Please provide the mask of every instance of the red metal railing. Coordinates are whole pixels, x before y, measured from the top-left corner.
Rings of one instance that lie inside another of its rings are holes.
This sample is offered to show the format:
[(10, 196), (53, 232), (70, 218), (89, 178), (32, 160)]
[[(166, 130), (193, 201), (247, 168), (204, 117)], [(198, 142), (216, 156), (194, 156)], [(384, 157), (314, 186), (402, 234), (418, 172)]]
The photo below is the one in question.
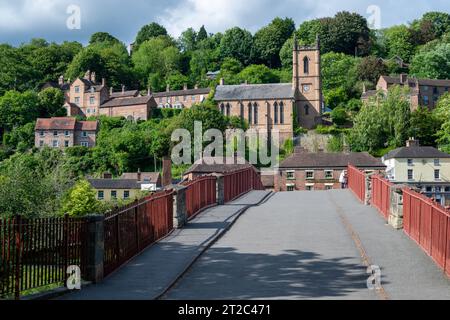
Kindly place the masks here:
[(110, 274), (123, 264), (150, 245), (169, 234), (173, 229), (173, 191), (166, 191), (148, 197), (126, 206), (106, 215), (105, 219), (104, 242), (105, 246), (104, 261), (104, 272), (105, 276)]
[(191, 219), (197, 215), (200, 211), (213, 205), (217, 204), (216, 183), (217, 179), (213, 176), (205, 176), (197, 179), (191, 182), (185, 183), (186, 189), (186, 206), (188, 219)]
[(419, 244), (428, 255), (444, 270), (446, 274), (450, 276), (450, 213), (445, 209), (432, 200), (423, 195), (404, 187), (403, 194), (404, 230), (406, 234)]
[(259, 174), (252, 168), (242, 170), (238, 171), (224, 175), (224, 199), (225, 203), (233, 200), (252, 190), (264, 190), (264, 187), (261, 181)]
[(348, 169), (348, 186), (351, 191), (355, 194), (360, 201), (364, 202), (366, 194), (365, 196), (366, 177), (364, 172), (349, 164)]
[(374, 207), (378, 209), (380, 213), (384, 216), (386, 220), (389, 218), (390, 212), (390, 206), (391, 202), (390, 195), (390, 189), (393, 185), (392, 183), (385, 179), (380, 176), (374, 175), (371, 177), (372, 181), (372, 190), (371, 203)]
[(63, 283), (67, 278), (67, 266), (75, 265), (80, 267), (83, 277), (85, 273), (85, 242), (86, 222), (82, 219), (69, 219), (68, 215), (63, 218), (35, 219), (29, 220), (18, 216), (11, 219), (0, 220), (0, 297), (20, 299), (20, 295), (32, 289), (36, 289), (50, 285)]

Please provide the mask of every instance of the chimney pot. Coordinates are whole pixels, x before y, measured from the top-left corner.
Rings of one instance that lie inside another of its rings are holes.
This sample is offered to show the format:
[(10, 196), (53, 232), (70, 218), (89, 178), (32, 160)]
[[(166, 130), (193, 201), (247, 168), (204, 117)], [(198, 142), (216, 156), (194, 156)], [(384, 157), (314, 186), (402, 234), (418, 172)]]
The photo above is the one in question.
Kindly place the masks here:
[(223, 86), (225, 82), (224, 83), (224, 78), (221, 78), (220, 81), (220, 85)]
[(166, 92), (169, 92), (170, 90), (170, 86), (168, 83), (166, 87)]
[(103, 175), (103, 179), (112, 179), (112, 174), (108, 172), (105, 172)]
[(413, 138), (411, 138), (406, 142), (406, 146), (409, 147), (419, 147), (420, 145), (420, 141)]
[(105, 86), (106, 84), (106, 79), (104, 78), (102, 78), (102, 86)]
[(111, 87), (110, 90), (110, 95), (114, 94), (113, 93), (113, 87)]
[(122, 85), (122, 94), (126, 93), (125, 92), (125, 85)]
[(59, 85), (63, 85), (64, 83), (64, 77), (62, 74), (59, 78), (59, 83), (58, 81)]
[(197, 84), (195, 84), (195, 89), (198, 89), (199, 87), (199, 85)]
[(186, 84), (184, 84), (184, 89), (183, 87), (184, 91), (188, 90), (188, 85)]

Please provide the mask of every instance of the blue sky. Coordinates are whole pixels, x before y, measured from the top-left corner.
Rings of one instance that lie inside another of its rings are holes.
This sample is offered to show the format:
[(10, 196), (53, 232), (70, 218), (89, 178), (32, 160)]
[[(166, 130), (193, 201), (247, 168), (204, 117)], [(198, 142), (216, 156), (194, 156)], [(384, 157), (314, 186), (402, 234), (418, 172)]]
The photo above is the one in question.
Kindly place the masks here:
[[(450, 12), (450, 0), (444, 0), (276, 0), (130, 0), (126, 1), (112, 0), (0, 0), (0, 41), (16, 45), (28, 41), (34, 37), (41, 37), (51, 41), (77, 40), (85, 44), (92, 33), (99, 31), (109, 32), (127, 44), (133, 41), (136, 34), (140, 27), (153, 21), (163, 24), (173, 36), (178, 37), (181, 32), (191, 26), (197, 29), (202, 25), (206, 26), (208, 32), (220, 32), (237, 25), (248, 29), (253, 32), (270, 22), (276, 16), (293, 18), (297, 25), (306, 20), (314, 18), (334, 15), (336, 12), (344, 10), (357, 12), (366, 17), (372, 15), (366, 11), (372, 4), (380, 7), (381, 27), (410, 22), (428, 11), (439, 11)], [(81, 11), (81, 30), (70, 30), (65, 26), (69, 16), (66, 9), (71, 5), (78, 5)]]

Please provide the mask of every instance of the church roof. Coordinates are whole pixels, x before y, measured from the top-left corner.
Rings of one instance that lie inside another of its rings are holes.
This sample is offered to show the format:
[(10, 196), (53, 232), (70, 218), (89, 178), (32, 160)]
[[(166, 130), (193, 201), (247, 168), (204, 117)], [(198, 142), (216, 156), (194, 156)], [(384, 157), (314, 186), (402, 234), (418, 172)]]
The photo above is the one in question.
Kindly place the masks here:
[(249, 85), (245, 84), (241, 85), (223, 85), (217, 87), (216, 92), (214, 99), (217, 101), (246, 100), (277, 99), (290, 99), (294, 98), (295, 93), (290, 83), (286, 83), (282, 84), (257, 84)]

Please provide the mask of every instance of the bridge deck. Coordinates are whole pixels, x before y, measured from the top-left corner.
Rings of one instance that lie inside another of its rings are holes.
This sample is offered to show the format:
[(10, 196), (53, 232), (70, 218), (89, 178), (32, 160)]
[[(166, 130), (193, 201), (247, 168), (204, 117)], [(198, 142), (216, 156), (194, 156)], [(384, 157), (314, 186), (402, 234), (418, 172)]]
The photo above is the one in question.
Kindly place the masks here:
[[(450, 281), (421, 249), (401, 231), (395, 231), (387, 225), (375, 209), (361, 205), (349, 191), (329, 191), (325, 192), (297, 192), (276, 194), (265, 204), (251, 209), (241, 217), (229, 232), (205, 253), (202, 257), (164, 298), (170, 299), (382, 299), (450, 299)], [(381, 266), (383, 291), (368, 291), (366, 284), (366, 264)]]

